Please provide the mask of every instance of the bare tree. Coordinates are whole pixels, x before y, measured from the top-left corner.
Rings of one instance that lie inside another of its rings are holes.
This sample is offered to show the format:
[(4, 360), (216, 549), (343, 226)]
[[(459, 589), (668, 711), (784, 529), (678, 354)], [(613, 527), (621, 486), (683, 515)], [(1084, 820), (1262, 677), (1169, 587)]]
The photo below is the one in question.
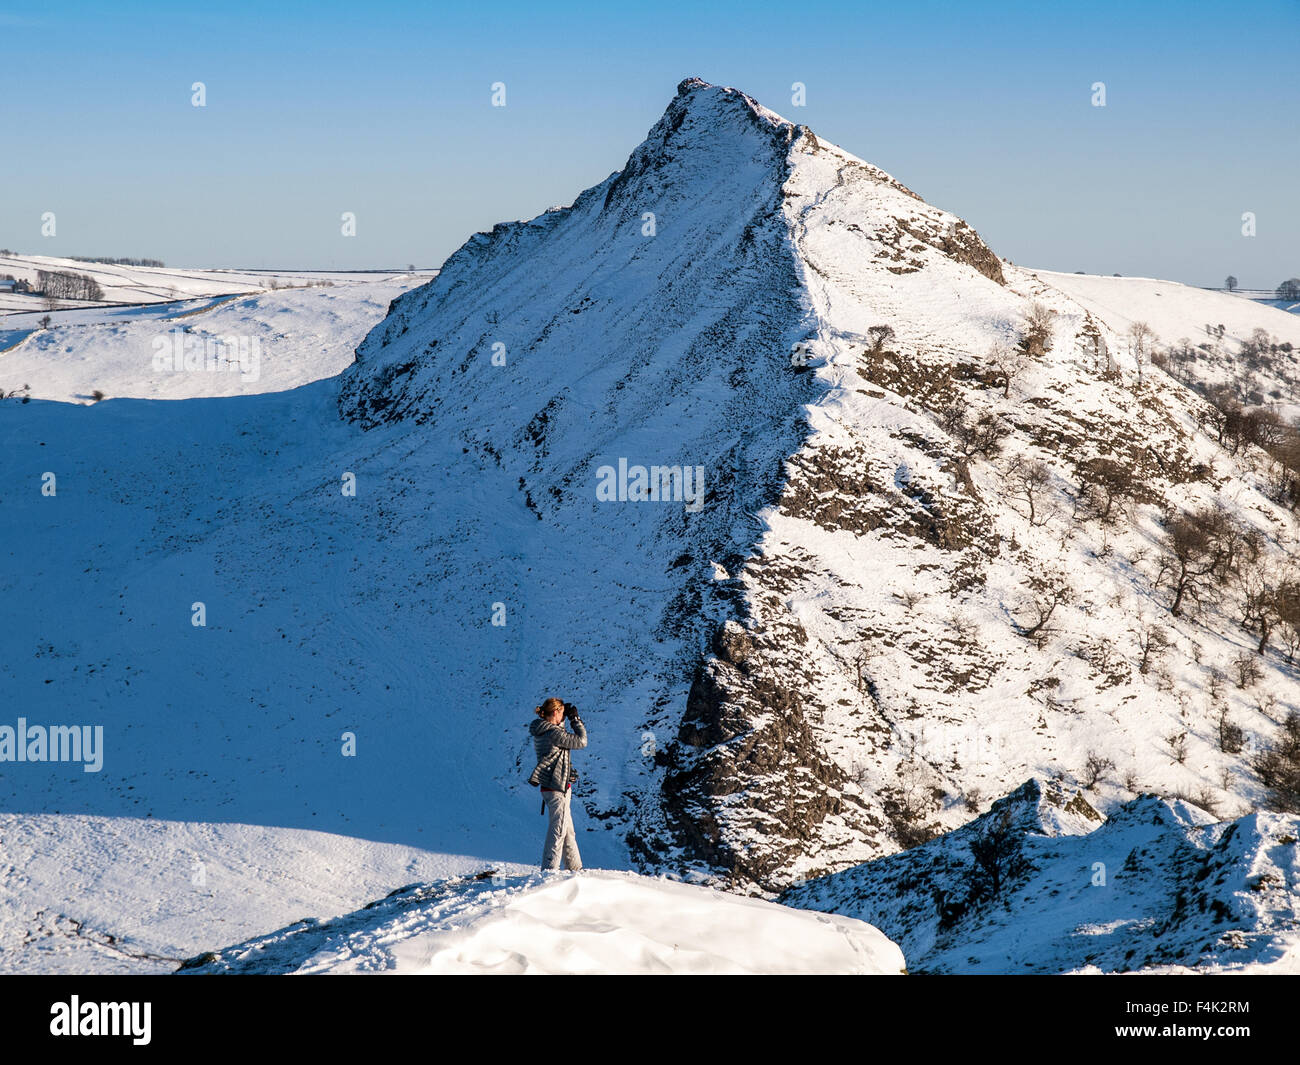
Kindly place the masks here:
[(1152, 664), (1159, 660), (1171, 645), (1169, 638), (1165, 629), (1153, 623), (1143, 622), (1136, 631), (1138, 645), (1141, 652), (1139, 671), (1142, 675), (1148, 675)]
[(941, 415), (940, 422), (955, 439), (963, 457), (969, 459), (977, 455), (992, 459), (1001, 451), (1004, 439), (1009, 433), (1009, 429), (1003, 421), (990, 412), (984, 412), (972, 419), (969, 413), (957, 407), (949, 407)]
[(1042, 303), (1035, 301), (1030, 304), (1025, 314), (1023, 322), (1023, 334), (1021, 345), (1026, 355), (1030, 357), (1041, 356), (1051, 349), (1054, 311)]
[(1217, 720), (1219, 744), (1221, 751), (1230, 754), (1239, 754), (1244, 745), (1244, 730), (1230, 719), (1227, 704), (1221, 704)]
[(990, 349), (987, 360), (1002, 376), (1004, 400), (1009, 398), (1009, 391), (1013, 380), (1029, 366), (1030, 360), (1028, 353), (1020, 348), (1009, 345), (1002, 341), (998, 341)]
[(885, 344), (895, 338), (895, 332), (890, 325), (875, 325), (867, 328), (867, 333), (871, 340), (871, 346), (870, 350), (873, 355), (881, 352)]
[(1155, 339), (1155, 333), (1148, 324), (1142, 321), (1135, 321), (1130, 326), (1128, 332), (1130, 351), (1137, 367), (1139, 386), (1143, 381), (1143, 368), (1150, 359)]
[(1045, 464), (1037, 460), (1028, 460), (1018, 455), (1009, 467), (1008, 476), (1014, 498), (1025, 503), (1028, 511), (1027, 517), (1031, 527), (1041, 526), (1047, 520), (1042, 503), (1051, 486), (1051, 472)]
[(1233, 670), (1236, 675), (1237, 687), (1244, 690), (1254, 686), (1262, 677), (1262, 671), (1256, 657), (1248, 653), (1242, 653), (1233, 660)]
[(925, 822), (935, 807), (934, 794), (935, 790), (934, 771), (923, 759), (918, 756), (913, 748), (898, 765), (898, 787), (887, 794), (884, 804), (886, 813), (890, 818), (897, 840), (906, 848), (929, 841), (936, 834)]
[(1300, 576), (1291, 571), (1276, 572), (1274, 564), (1257, 561), (1249, 567), (1244, 579), (1245, 591), (1245, 603), (1243, 623), (1247, 630), (1259, 633), (1257, 654), (1264, 655), (1273, 632), (1292, 619), (1300, 618)]
[(1004, 807), (996, 818), (992, 818), (981, 833), (973, 838), (970, 844), (970, 850), (976, 864), (971, 893), (973, 899), (984, 897), (997, 898), (1006, 884), (1027, 867), (1022, 855), (1023, 833), (1016, 830), (1008, 809)]
[(1113, 760), (1095, 751), (1089, 751), (1083, 771), (1082, 782), (1085, 789), (1093, 789), (1106, 773), (1114, 770), (1116, 766)]
[(1111, 521), (1117, 508), (1138, 495), (1138, 484), (1132, 466), (1118, 460), (1105, 457), (1095, 457), (1079, 463), (1077, 469), (1083, 491), (1082, 501), (1095, 517), (1106, 523)]
[(1050, 633), (1049, 624), (1057, 609), (1062, 605), (1068, 604), (1073, 599), (1073, 590), (1062, 573), (1048, 573), (1031, 577), (1029, 581), (1031, 593), (1027, 609), (1031, 618), (1030, 623), (1021, 623), (1020, 634), (1028, 638), (1040, 640)]

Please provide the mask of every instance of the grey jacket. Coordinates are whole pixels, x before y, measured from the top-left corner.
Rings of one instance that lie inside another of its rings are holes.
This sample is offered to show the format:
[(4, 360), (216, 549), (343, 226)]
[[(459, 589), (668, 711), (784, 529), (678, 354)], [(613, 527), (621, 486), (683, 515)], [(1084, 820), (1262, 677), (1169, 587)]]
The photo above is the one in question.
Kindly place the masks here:
[(530, 723), (529, 730), (534, 742), (538, 764), (528, 782), (541, 787), (559, 791), (565, 790), (578, 776), (571, 763), (570, 751), (587, 747), (587, 732), (581, 719), (575, 715), (569, 719), (573, 729), (571, 734), (560, 724), (556, 724), (537, 718)]

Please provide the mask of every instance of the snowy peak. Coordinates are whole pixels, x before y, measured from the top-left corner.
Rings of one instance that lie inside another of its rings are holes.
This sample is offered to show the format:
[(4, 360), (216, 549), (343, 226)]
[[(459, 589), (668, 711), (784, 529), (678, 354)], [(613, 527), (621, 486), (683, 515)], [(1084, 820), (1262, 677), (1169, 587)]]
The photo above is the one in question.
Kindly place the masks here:
[(968, 827), (969, 831), (984, 832), (1006, 825), (1021, 833), (1033, 833), (1051, 837), (1088, 834), (1106, 819), (1077, 791), (1071, 792), (1055, 782), (1045, 782), (1037, 778), (1031, 778), (1013, 792), (992, 804), (989, 811), (972, 821)]
[[(941, 261), (1003, 284), (1000, 262), (964, 220), (930, 206), (890, 175), (769, 110), (743, 92), (689, 77), (622, 169), (579, 195), (570, 207), (552, 209), (528, 221), (501, 223), (471, 238), (447, 260), (436, 280), (394, 302), (391, 315), (362, 344), (340, 400), (343, 415), (369, 424), (407, 416), (422, 420), (437, 403), (426, 383), (438, 362), (472, 359), (493, 343), (526, 342), (529, 355), (544, 334), (524, 328), (531, 319), (560, 305), (575, 315), (605, 306), (619, 318), (650, 299), (661, 312), (674, 313), (681, 289), (698, 290), (715, 261), (728, 265), (721, 278), (795, 269), (802, 282), (795, 293), (807, 305), (809, 281), (843, 272), (844, 263), (862, 263), (852, 269), (898, 275), (923, 272)], [(840, 267), (827, 267), (804, 237), (833, 204), (834, 223), (853, 247), (838, 250)], [(570, 324), (584, 347), (600, 335), (602, 323), (589, 317)], [(425, 343), (415, 345), (406, 334), (417, 322), (424, 325)], [(823, 324), (813, 320), (802, 331), (815, 334)], [(796, 325), (790, 339), (803, 339)]]
[(739, 90), (711, 85), (697, 78), (687, 78), (679, 84), (677, 94), (641, 144), (632, 153), (623, 169), (616, 177), (614, 188), (623, 187), (635, 178), (669, 162), (682, 151), (730, 150), (729, 142), (757, 139), (779, 149), (789, 147), (805, 128), (796, 126)]

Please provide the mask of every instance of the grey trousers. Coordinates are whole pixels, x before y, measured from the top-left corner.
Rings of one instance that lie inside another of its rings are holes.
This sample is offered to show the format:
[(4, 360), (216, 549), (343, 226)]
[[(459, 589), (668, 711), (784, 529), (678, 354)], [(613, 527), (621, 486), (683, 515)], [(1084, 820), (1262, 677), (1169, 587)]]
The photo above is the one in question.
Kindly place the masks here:
[(543, 855), (542, 870), (560, 870), (562, 855), (565, 869), (576, 871), (583, 867), (576, 841), (570, 809), (571, 791), (542, 791), (542, 796), (548, 816), (548, 823)]

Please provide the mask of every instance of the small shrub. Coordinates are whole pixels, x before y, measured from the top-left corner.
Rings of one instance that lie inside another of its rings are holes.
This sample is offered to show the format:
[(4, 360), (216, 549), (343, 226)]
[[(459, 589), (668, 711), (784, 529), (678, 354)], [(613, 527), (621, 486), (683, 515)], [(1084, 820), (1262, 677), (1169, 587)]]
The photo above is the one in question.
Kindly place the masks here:
[(1286, 812), (1300, 813), (1300, 713), (1291, 712), (1280, 728), (1274, 742), (1255, 759), (1254, 767), (1262, 782), (1270, 791), (1272, 804), (1276, 809)]
[(1240, 753), (1244, 745), (1244, 729), (1230, 720), (1227, 706), (1223, 704), (1220, 708), (1218, 719), (1218, 733), (1220, 750), (1229, 754), (1235, 754)]
[(1233, 669), (1238, 688), (1245, 690), (1251, 687), (1261, 679), (1263, 674), (1255, 655), (1247, 653), (1242, 653), (1233, 661)]
[(1105, 774), (1116, 768), (1114, 761), (1095, 751), (1089, 751), (1081, 777), (1083, 785), (1086, 789), (1091, 790), (1098, 784)]

